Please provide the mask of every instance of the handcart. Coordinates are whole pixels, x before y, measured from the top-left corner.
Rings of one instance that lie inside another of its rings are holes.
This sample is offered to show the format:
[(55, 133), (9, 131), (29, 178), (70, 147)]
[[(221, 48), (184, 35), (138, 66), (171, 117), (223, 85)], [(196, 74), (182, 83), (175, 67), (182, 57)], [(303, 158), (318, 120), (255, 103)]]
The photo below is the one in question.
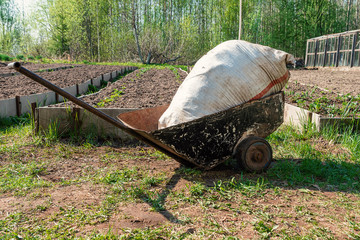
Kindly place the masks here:
[(17, 62), (9, 64), (9, 67), (14, 69), (46, 87), (103, 119), (143, 142), (159, 150), (182, 164), (195, 167), (206, 170), (211, 169), (227, 160), (230, 157), (235, 158), (239, 164), (246, 170), (252, 172), (260, 172), (266, 170), (272, 162), (272, 148), (264, 138), (272, 133), (283, 123), (284, 103), (284, 96), (283, 92), (278, 93), (261, 99), (248, 102), (214, 114), (208, 115), (198, 119), (162, 129), (158, 129), (158, 120), (163, 113), (168, 107), (168, 105), (132, 111), (118, 115), (117, 119), (111, 117), (32, 72), (23, 67)]

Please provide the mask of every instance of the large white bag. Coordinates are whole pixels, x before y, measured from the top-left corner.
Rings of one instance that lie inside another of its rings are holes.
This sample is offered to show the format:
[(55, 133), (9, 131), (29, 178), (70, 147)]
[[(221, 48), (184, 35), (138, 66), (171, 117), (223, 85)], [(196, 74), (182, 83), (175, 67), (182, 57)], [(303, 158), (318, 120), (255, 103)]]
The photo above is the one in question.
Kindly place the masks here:
[(193, 69), (178, 89), (169, 107), (163, 114), (159, 120), (159, 129), (189, 121), (230, 108), (249, 101), (267, 96), (280, 91), (284, 86), (289, 78), (289, 72), (286, 67), (286, 63), (294, 62), (293, 56), (285, 52), (268, 47), (239, 40), (233, 40), (222, 43), (211, 50), (196, 63)]

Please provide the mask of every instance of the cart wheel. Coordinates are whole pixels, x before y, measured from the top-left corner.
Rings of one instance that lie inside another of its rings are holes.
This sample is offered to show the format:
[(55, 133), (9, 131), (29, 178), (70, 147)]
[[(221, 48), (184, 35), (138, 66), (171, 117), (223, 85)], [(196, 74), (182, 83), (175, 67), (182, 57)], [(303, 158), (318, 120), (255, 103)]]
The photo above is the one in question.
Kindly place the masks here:
[(264, 139), (259, 137), (253, 136), (249, 136), (236, 144), (234, 151), (234, 156), (238, 162), (241, 167), (250, 172), (261, 172), (266, 170), (270, 165), (272, 161), (272, 149), (268, 142)]

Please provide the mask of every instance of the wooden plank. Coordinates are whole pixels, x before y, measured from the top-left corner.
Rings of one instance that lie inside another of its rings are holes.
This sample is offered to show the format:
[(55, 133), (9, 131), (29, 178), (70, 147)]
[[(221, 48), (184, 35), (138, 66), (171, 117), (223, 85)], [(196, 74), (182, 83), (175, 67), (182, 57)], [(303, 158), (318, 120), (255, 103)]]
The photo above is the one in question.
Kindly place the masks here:
[(36, 110), (37, 104), (38, 103), (35, 102), (31, 103), (31, 116), (33, 121), (34, 127), (33, 131), (35, 132), (33, 133), (37, 133), (38, 132), (37, 123)]

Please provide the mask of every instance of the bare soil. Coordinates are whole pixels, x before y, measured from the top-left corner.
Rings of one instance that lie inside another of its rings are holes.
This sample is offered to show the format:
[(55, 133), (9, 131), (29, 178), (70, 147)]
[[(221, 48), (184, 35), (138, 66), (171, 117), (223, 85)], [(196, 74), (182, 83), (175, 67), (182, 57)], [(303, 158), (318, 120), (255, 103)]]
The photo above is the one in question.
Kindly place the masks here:
[(320, 68), (316, 70), (290, 70), (291, 76), (289, 81), (290, 83), (295, 82), (302, 83), (307, 85), (314, 86), (329, 90), (336, 93), (346, 94), (350, 94), (354, 96), (360, 94), (360, 67), (354, 68)]
[[(45, 71), (43, 72), (38, 72), (37, 75), (41, 76), (52, 83), (61, 88), (78, 84), (82, 83), (88, 80), (99, 76), (102, 74), (109, 73), (113, 71), (122, 69), (123, 66), (94, 65), (82, 65), (74, 68), (64, 69), (56, 71), (49, 72)], [(14, 75), (16, 76), (4, 77), (0, 77), (0, 99), (6, 99), (18, 96), (28, 95), (46, 92), (49, 91), (48, 89), (39, 84), (27, 77), (23, 75)], [(64, 65), (41, 65), (41, 67), (49, 68), (62, 66)], [(38, 69), (39, 66), (35, 67), (34, 65), (34, 69)], [(27, 64), (23, 67), (27, 68)], [(5, 67), (0, 67), (1, 70)], [(32, 66), (31, 64), (28, 66)]]
[[(65, 67), (73, 67), (82, 66), (84, 65), (76, 64), (43, 64), (27, 62), (21, 62), (21, 65), (29, 70), (33, 71), (37, 71), (41, 70), (58, 68)], [(13, 69), (8, 68), (7, 65), (11, 62), (7, 62), (5, 63), (1, 63), (0, 66), (0, 76), (1, 76), (13, 73), (17, 73), (17, 71)]]
[[(347, 107), (350, 110), (347, 116), (359, 116), (358, 104), (356, 102), (351, 106), (346, 106), (348, 101), (360, 101), (356, 99), (351, 100), (351, 96), (354, 97), (360, 93), (360, 78), (358, 69), (348, 70), (304, 70), (291, 70), (291, 77), (285, 89), (286, 98), (286, 102), (315, 112), (323, 115), (338, 116), (342, 116)], [(158, 106), (170, 103), (180, 84), (187, 76), (186, 72), (179, 71), (176, 73), (168, 69), (152, 69), (145, 71), (140, 69), (133, 72), (117, 82), (110, 84), (106, 88), (95, 94), (83, 97), (82, 99), (92, 105), (97, 107), (112, 108), (145, 108)], [(61, 105), (74, 106), (71, 102)], [(348, 94), (350, 97), (341, 97), (341, 94)], [(119, 90), (122, 94), (117, 94), (117, 97), (113, 97)], [(344, 74), (348, 80), (344, 83)]]
[[(127, 75), (123, 78), (113, 83), (109, 83), (107, 87), (95, 94), (83, 97), (82, 100), (94, 106), (108, 108), (146, 108), (164, 105), (170, 103), (182, 81), (186, 78), (187, 74), (186, 72), (179, 70), (175, 72), (167, 68), (163, 69), (150, 69), (146, 71), (139, 69)], [(115, 98), (106, 102), (101, 100), (112, 98), (110, 97), (116, 93), (116, 91), (121, 91), (121, 96)], [(73, 106), (75, 105), (71, 103), (65, 103), (60, 105)], [(103, 104), (99, 103), (103, 102)]]

